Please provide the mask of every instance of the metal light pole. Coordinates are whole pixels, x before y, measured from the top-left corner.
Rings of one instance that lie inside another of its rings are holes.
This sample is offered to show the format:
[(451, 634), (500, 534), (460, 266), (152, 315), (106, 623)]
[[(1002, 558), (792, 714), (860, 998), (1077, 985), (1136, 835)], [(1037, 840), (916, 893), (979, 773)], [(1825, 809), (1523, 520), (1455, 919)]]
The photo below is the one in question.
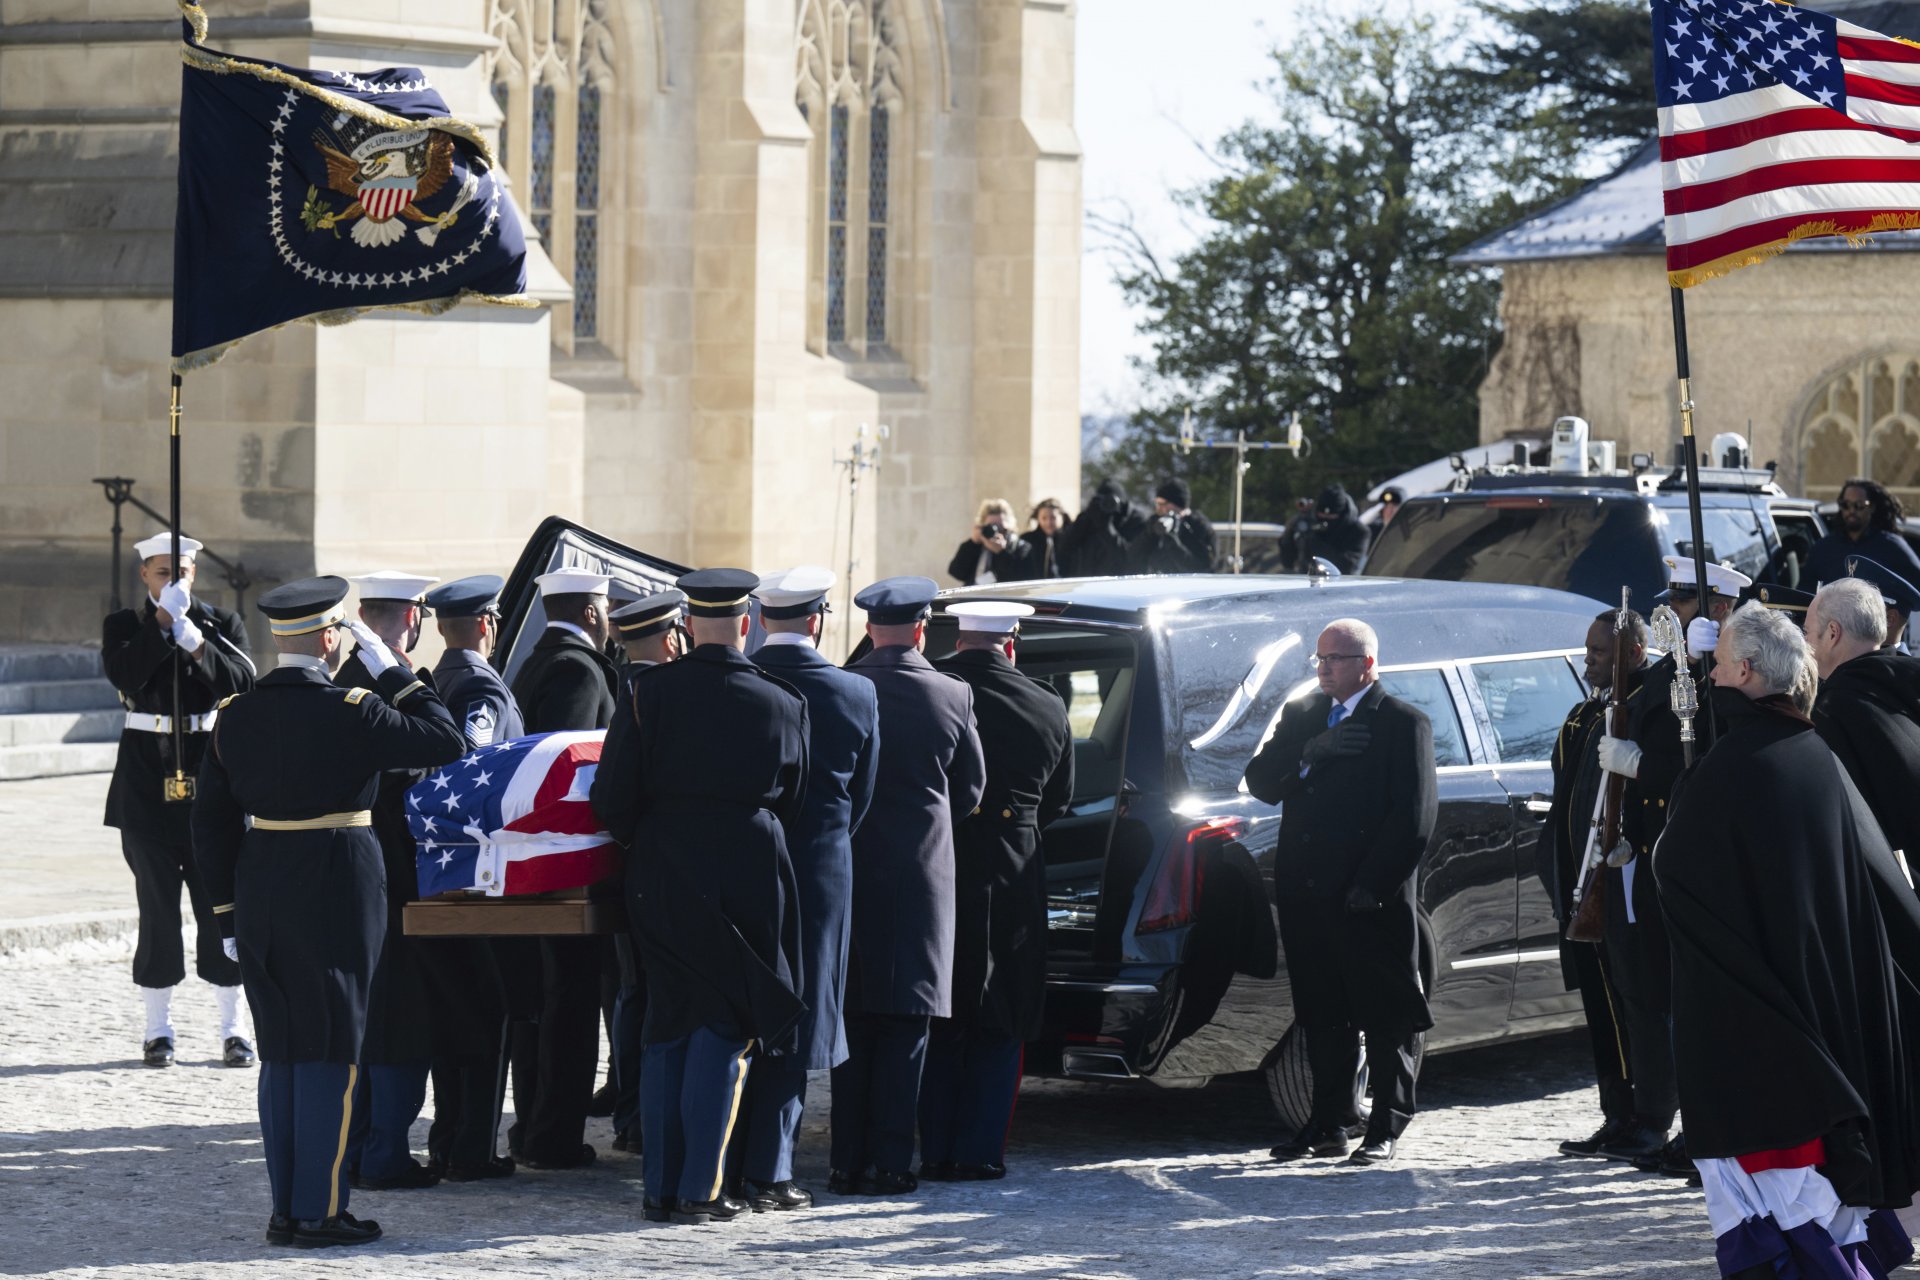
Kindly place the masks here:
[(1211, 435), (1201, 438), (1194, 435), (1191, 409), (1183, 414), (1178, 447), (1183, 456), (1196, 448), (1232, 450), (1235, 456), (1233, 506), (1234, 542), (1231, 566), (1234, 574), (1242, 572), (1244, 565), (1242, 550), (1244, 495), (1244, 478), (1251, 465), (1248, 455), (1252, 452), (1283, 451), (1299, 456), (1307, 449), (1298, 413), (1291, 415), (1285, 442), (1248, 441), (1246, 429), (1238, 429), (1231, 440), (1217, 440)]
[(862, 473), (869, 470), (878, 471), (883, 447), (890, 438), (891, 428), (883, 423), (873, 430), (874, 438), (869, 443), (869, 425), (863, 422), (859, 427), (848, 456), (834, 458), (835, 466), (845, 469), (848, 482), (848, 543), (845, 576), (845, 615), (849, 632), (849, 649), (852, 642), (852, 622), (855, 573), (858, 563), (855, 552), (855, 531), (857, 523), (859, 485)]

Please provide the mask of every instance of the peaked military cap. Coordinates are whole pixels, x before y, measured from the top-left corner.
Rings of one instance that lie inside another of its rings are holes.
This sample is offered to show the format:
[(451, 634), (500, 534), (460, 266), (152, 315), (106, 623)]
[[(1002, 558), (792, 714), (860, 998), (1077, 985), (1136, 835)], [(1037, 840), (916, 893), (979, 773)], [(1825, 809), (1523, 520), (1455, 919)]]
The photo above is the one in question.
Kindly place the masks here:
[(897, 576), (878, 581), (856, 595), (855, 604), (868, 613), (870, 622), (879, 625), (904, 625), (916, 622), (928, 616), (939, 587), (932, 579), (916, 576)]
[(439, 616), (452, 618), (480, 616), (496, 608), (498, 597), (504, 585), (504, 579), (497, 575), (483, 574), (458, 579), (439, 586), (426, 593), (425, 604)]
[(957, 619), (961, 631), (983, 634), (1002, 635), (1017, 634), (1020, 620), (1035, 613), (1033, 607), (1025, 604), (999, 601), (959, 601), (946, 606), (945, 613)]
[(623, 640), (637, 640), (664, 632), (680, 620), (687, 600), (685, 593), (675, 587), (637, 599), (612, 611), (609, 617)]
[(342, 622), (345, 617), (343, 602), (350, 587), (346, 579), (335, 576), (321, 576), (288, 583), (264, 593), (257, 602), (257, 608), (268, 618), (270, 630), (276, 637), (295, 636), (313, 633)]
[(778, 620), (799, 618), (828, 611), (826, 596), (836, 583), (836, 575), (830, 570), (815, 566), (800, 566), (776, 573), (764, 579), (754, 593), (761, 603), (761, 617)]
[(694, 571), (680, 577), (675, 585), (686, 594), (687, 610), (691, 616), (713, 618), (739, 616), (748, 612), (751, 593), (760, 585), (760, 579), (751, 572), (732, 568), (714, 568)]
[(1904, 613), (1912, 613), (1920, 609), (1920, 589), (1896, 572), (1865, 556), (1848, 556), (1845, 562), (1848, 575), (1870, 582), (1878, 589), (1887, 604)]
[(380, 570), (373, 573), (351, 577), (349, 581), (357, 588), (362, 601), (379, 600), (419, 602), (430, 586), (440, 581), (437, 577), (422, 576), (394, 570)]
[(542, 597), (573, 594), (599, 595), (608, 593), (611, 580), (609, 575), (588, 570), (574, 569), (560, 569), (536, 576), (535, 581)]
[(1813, 594), (1793, 588), (1772, 584), (1758, 585), (1750, 591), (1748, 599), (1757, 602), (1770, 609), (1797, 614), (1806, 613), (1813, 599)]
[[(1656, 596), (1656, 602), (1666, 602), (1676, 594), (1687, 597), (1697, 594), (1695, 560), (1690, 556), (1668, 556), (1664, 558), (1669, 577), (1669, 588)], [(1710, 593), (1725, 599), (1738, 599), (1743, 591), (1752, 585), (1752, 579), (1728, 566), (1709, 561), (1706, 567)]]

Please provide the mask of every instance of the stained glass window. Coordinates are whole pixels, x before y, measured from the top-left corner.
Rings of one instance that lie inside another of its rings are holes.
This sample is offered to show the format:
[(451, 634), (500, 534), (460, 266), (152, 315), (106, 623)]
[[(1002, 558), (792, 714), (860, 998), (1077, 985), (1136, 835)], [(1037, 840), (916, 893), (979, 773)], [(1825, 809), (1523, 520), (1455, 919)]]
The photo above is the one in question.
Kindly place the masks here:
[(849, 142), (849, 109), (843, 105), (835, 105), (830, 112), (828, 198), (827, 308), (826, 335), (830, 344), (846, 341), (846, 290)]
[(869, 344), (883, 344), (887, 337), (887, 257), (889, 190), (889, 113), (885, 107), (876, 107), (871, 115), (869, 137), (866, 337)]
[(579, 88), (576, 121), (576, 161), (573, 330), (577, 339), (597, 337), (598, 251), (597, 223), (600, 185), (600, 120), (601, 92), (599, 86), (588, 83)]
[(600, 117), (601, 91), (598, 85), (587, 84), (580, 87), (576, 125), (577, 135), (577, 172), (576, 205), (582, 209), (597, 209), (599, 204), (600, 160)]
[(504, 80), (495, 79), (491, 87), (492, 97), (502, 115), (499, 131), (496, 155), (502, 168), (506, 167), (510, 146), (509, 126), (511, 115), (510, 110), (511, 96), (510, 85)]
[(555, 145), (555, 92), (552, 85), (543, 83), (534, 87), (532, 103), (530, 201), (535, 226), (543, 240), (550, 240), (553, 202), (553, 168)]

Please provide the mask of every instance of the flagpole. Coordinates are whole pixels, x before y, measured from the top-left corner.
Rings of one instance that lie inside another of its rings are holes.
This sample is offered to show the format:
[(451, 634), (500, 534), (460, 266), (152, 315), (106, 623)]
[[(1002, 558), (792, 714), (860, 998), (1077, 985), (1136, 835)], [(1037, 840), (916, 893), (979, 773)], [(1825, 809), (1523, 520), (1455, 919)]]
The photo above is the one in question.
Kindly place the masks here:
[[(1698, 467), (1698, 450), (1693, 421), (1694, 402), (1691, 395), (1689, 354), (1683, 289), (1670, 284), (1670, 289), (1686, 484), (1699, 616), (1710, 617), (1711, 595), (1708, 581)], [(1676, 656), (1676, 665), (1692, 671), (1684, 653)], [(1691, 744), (1683, 744), (1688, 746), (1686, 763), (1691, 764)], [(1704, 676), (1705, 660), (1703, 656), (1701, 665)]]
[[(182, 576), (181, 539), (181, 453), (182, 381), (178, 371), (171, 374), (171, 392), (169, 421), (170, 510), (172, 581), (178, 586)], [(179, 653), (174, 653), (172, 665), (172, 732), (174, 772), (172, 777), (163, 779), (163, 793), (166, 801), (191, 801), (195, 784), (185, 773), (182, 663)]]

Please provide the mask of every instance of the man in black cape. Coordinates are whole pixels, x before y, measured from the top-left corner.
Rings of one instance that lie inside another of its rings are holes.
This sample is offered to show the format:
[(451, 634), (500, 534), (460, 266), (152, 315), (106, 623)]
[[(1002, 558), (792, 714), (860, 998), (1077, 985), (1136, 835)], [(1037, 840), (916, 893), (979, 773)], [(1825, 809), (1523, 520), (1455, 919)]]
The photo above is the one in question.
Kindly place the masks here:
[(1807, 610), (1805, 629), (1822, 681), (1812, 714), (1815, 729), (1844, 766), (1876, 818), (1890, 847), (1904, 854), (1910, 866), (1920, 855), (1920, 807), (1913, 792), (1920, 779), (1920, 661), (1883, 648), (1886, 632), (1885, 610), (1879, 589), (1863, 579), (1849, 578), (1825, 585)]
[[(1916, 1060), (1914, 961), (1920, 954), (1920, 910), (1866, 805), (1788, 691), (1805, 686), (1812, 655), (1791, 619), (1754, 603), (1733, 614), (1717, 637), (1712, 693), (1722, 736), (1680, 785), (1653, 861), (1671, 944), (1676, 1071), (1690, 1153), (1702, 1176), (1722, 1274), (1742, 1280), (1786, 1274), (1854, 1275), (1821, 1260), (1840, 1256), (1878, 1276), (1911, 1257), (1911, 1245), (1888, 1209), (1907, 1205), (1920, 1179), (1920, 1135), (1910, 1081)], [(1772, 1211), (1791, 1202), (1802, 1209), (1782, 1224)]]

